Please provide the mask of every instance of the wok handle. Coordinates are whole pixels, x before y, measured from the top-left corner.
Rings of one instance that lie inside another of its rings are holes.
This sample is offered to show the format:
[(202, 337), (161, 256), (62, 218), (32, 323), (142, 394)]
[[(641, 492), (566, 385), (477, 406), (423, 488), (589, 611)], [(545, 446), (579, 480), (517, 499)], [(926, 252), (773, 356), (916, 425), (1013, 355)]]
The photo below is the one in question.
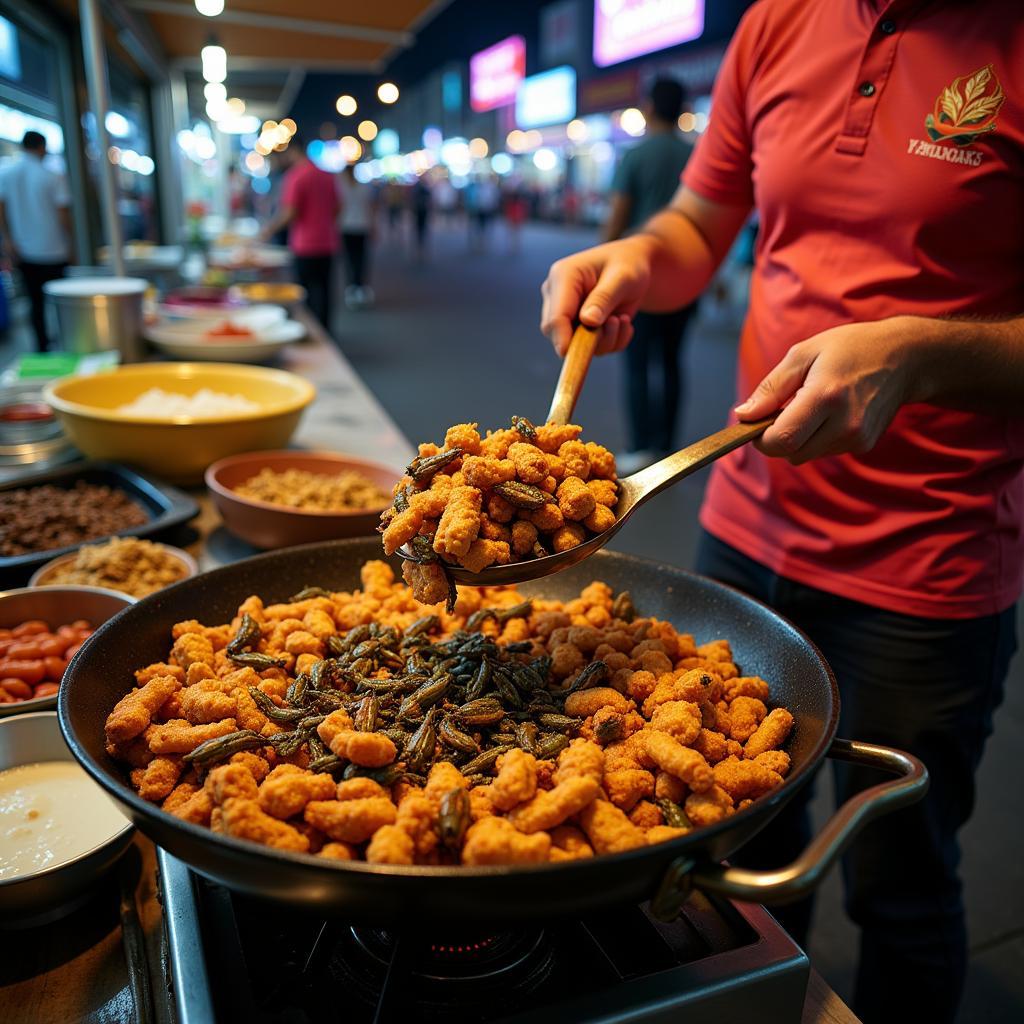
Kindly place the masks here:
[(680, 898), (675, 911), (692, 888), (716, 893), (734, 900), (771, 904), (783, 904), (802, 898), (818, 885), (822, 878), (861, 829), (872, 820), (920, 800), (928, 790), (929, 778), (924, 764), (911, 754), (893, 748), (836, 738), (826, 756), (868, 767), (877, 768), (899, 776), (855, 794), (841, 806), (801, 855), (789, 865), (775, 870), (754, 870), (723, 864), (696, 864), (688, 858), (681, 858), (670, 867), (651, 907), (658, 916), (670, 911), (673, 889)]

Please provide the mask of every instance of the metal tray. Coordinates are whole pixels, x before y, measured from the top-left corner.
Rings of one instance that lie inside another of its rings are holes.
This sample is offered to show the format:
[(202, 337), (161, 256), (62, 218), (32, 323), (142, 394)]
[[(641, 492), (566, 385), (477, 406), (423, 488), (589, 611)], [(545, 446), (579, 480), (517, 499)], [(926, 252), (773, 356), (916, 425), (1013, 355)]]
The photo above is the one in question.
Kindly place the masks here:
[[(98, 460), (86, 460), (53, 470), (26, 474), (0, 484), (0, 494), (12, 490), (46, 484), (67, 488), (81, 480), (94, 484), (111, 486), (123, 491), (140, 504), (150, 517), (146, 523), (92, 539), (87, 543), (97, 543), (113, 536), (127, 536), (146, 537), (190, 520), (199, 514), (199, 507), (191, 497), (180, 490), (122, 465)], [(81, 545), (77, 544), (12, 556), (0, 557), (0, 586), (10, 586), (25, 578), (35, 569), (59, 555), (77, 550)]]

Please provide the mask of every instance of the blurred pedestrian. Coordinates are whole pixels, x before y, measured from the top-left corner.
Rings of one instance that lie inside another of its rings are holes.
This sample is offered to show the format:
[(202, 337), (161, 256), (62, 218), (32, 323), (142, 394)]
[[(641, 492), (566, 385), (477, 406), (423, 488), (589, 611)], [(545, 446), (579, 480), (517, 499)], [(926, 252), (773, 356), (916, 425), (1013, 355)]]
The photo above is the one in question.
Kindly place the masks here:
[[(630, 449), (619, 457), (619, 470), (624, 474), (633, 473), (676, 449), (676, 430), (683, 385), (681, 363), (682, 345), (686, 327), (696, 308), (696, 302), (669, 313), (638, 313), (634, 319), (634, 340), (626, 351), (626, 389)], [(693, 148), (678, 133), (677, 124), (686, 96), (681, 83), (661, 77), (653, 82), (645, 114), (647, 121), (646, 138), (623, 155), (613, 178), (611, 211), (604, 232), (605, 241), (613, 241), (638, 228), (669, 202), (679, 186), (680, 176)]]
[(339, 189), (341, 204), (339, 223), (346, 268), (345, 302), (350, 309), (361, 308), (373, 304), (375, 294), (366, 282), (370, 247), (374, 236), (376, 216), (377, 194), (369, 183), (359, 181), (355, 174), (355, 164), (348, 164), (343, 170), (339, 180)]
[(412, 186), (412, 210), (414, 222), (416, 249), (417, 259), (421, 261), (425, 258), (428, 240), (429, 223), (432, 210), (432, 193), (430, 185), (425, 174), (421, 174)]
[(501, 198), (497, 183), (492, 175), (481, 175), (471, 183), (467, 190), (467, 204), (469, 215), (472, 247), (482, 249), (486, 247), (490, 223), (499, 210)]
[(65, 178), (45, 166), (46, 139), (37, 131), (27, 131), (22, 140), (23, 156), (0, 174), (0, 231), (5, 257), (20, 270), (30, 305), (31, 321), (38, 351), (46, 351), (49, 347), (44, 312), (43, 284), (63, 276), (70, 256), (72, 229), (69, 192)]
[(283, 228), (288, 227), (288, 246), (291, 251), (298, 281), (306, 291), (308, 308), (324, 327), (330, 331), (333, 259), (338, 247), (338, 237), (335, 225), (340, 203), (336, 183), (331, 175), (315, 166), (306, 155), (304, 141), (295, 133), (286, 149), (277, 158), (284, 169), (279, 210), (261, 232), (261, 241), (267, 241)]
[(508, 185), (503, 197), (503, 209), (509, 237), (509, 247), (511, 251), (518, 252), (520, 247), (521, 228), (527, 216), (527, 200), (521, 182), (511, 181)]

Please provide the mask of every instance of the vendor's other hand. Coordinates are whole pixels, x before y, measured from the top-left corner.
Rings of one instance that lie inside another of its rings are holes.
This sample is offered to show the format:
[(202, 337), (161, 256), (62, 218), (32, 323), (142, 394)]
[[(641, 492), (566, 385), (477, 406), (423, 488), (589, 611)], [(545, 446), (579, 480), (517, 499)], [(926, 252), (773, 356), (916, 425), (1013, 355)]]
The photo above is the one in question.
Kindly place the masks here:
[(541, 331), (549, 337), (560, 357), (565, 355), (577, 321), (599, 330), (597, 353), (602, 354), (618, 351), (626, 347), (633, 335), (632, 319), (647, 291), (650, 279), (650, 261), (648, 244), (638, 236), (600, 245), (562, 259), (553, 264), (542, 287), (543, 304), (541, 318)]
[(918, 348), (915, 343), (914, 318), (896, 317), (885, 320), (836, 326), (792, 347), (780, 363), (763, 379), (751, 396), (734, 410), (742, 421), (756, 420), (778, 413), (777, 419), (755, 444), (765, 455), (784, 457), (796, 465), (815, 458), (849, 452), (863, 453), (871, 450), (903, 404), (913, 399), (909, 389), (914, 378)]

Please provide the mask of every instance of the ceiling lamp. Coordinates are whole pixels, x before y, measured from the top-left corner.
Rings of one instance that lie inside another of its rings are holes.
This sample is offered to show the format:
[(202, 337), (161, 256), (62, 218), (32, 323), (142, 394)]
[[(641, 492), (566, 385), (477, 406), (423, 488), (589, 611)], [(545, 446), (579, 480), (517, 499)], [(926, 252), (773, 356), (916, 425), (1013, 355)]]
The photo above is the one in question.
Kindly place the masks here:
[(220, 15), (224, 9), (224, 0), (195, 0), (195, 6), (198, 13), (207, 17), (214, 17)]
[(393, 82), (383, 82), (378, 86), (377, 93), (378, 99), (385, 104), (393, 104), (399, 99), (399, 89)]
[(225, 81), (227, 72), (226, 67), (226, 52), (224, 48), (213, 43), (203, 47), (201, 53), (203, 79), (207, 82), (221, 83)]
[(357, 107), (357, 101), (350, 95), (344, 94), (339, 96), (336, 102), (336, 108), (339, 114), (343, 116), (350, 116), (356, 113)]

